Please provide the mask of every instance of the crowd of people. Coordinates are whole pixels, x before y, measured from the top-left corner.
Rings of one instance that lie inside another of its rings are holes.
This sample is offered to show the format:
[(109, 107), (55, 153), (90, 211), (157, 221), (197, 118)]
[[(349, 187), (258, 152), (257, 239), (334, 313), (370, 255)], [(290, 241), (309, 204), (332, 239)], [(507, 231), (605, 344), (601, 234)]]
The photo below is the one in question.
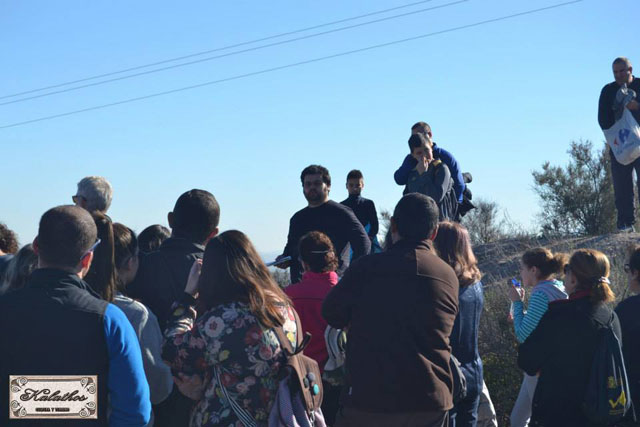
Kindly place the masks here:
[[(0, 387), (1, 425), (46, 425), (183, 426), (311, 425), (316, 426), (497, 426), (483, 376), (483, 365), (478, 349), (478, 331), (484, 303), (482, 278), (468, 232), (458, 221), (473, 205), (467, 184), (470, 180), (452, 154), (434, 143), (430, 125), (420, 121), (411, 128), (408, 154), (393, 177), (405, 192), (396, 205), (383, 244), (378, 243), (379, 224), (375, 203), (363, 197), (364, 175), (355, 169), (346, 176), (347, 199), (340, 203), (330, 200), (331, 176), (325, 166), (309, 165), (299, 176), (308, 205), (292, 216), (285, 248), (274, 264), (290, 271), (291, 285), (280, 287), (247, 235), (238, 230), (219, 231), (220, 206), (212, 193), (195, 188), (180, 195), (167, 218), (169, 228), (153, 224), (138, 234), (107, 215), (114, 194), (110, 183), (102, 177), (90, 176), (79, 181), (72, 205), (54, 206), (42, 215), (34, 242), (19, 247), (16, 234), (0, 223), (0, 377), (95, 377), (96, 406), (86, 405), (79, 418), (28, 413), (27, 401), (71, 401), (73, 395), (21, 388), (29, 379)], [(610, 262), (602, 252), (581, 248), (569, 256), (537, 247), (524, 253), (519, 263), (521, 283), (509, 282), (513, 326), (524, 379), (511, 415), (511, 426), (605, 426), (585, 412), (585, 398), (604, 329), (612, 331), (622, 348), (630, 391), (613, 402), (624, 407), (640, 392), (640, 348), (634, 340), (640, 330), (640, 295), (631, 296), (611, 310)], [(640, 294), (640, 247), (635, 247), (625, 265), (631, 292)], [(614, 173), (620, 229), (633, 227), (620, 191), (620, 171)], [(635, 84), (628, 59), (614, 61), (615, 84)], [(601, 100), (601, 125), (606, 126), (608, 103)], [(306, 423), (286, 423), (283, 414), (298, 421), (300, 407)], [(627, 426), (636, 423), (633, 409), (622, 419)], [(602, 96), (608, 99), (614, 91), (606, 86)]]

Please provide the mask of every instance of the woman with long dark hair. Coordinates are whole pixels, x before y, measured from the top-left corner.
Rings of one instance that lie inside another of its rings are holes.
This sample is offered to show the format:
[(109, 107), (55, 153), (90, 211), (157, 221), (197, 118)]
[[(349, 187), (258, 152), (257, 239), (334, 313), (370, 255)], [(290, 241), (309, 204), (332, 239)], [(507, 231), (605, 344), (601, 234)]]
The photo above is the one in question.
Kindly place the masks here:
[(459, 361), (467, 383), (467, 396), (450, 410), (450, 427), (475, 427), (477, 423), (477, 412), (483, 385), (483, 371), (482, 362), (478, 350), (478, 329), (484, 301), (481, 274), (478, 268), (476, 258), (473, 252), (468, 231), (460, 224), (446, 221), (440, 223), (434, 244), (439, 256), (453, 268), (458, 278), (459, 284), (459, 309), (450, 338), (450, 342), (453, 354)]
[(530, 425), (552, 427), (579, 427), (592, 426), (583, 411), (583, 406), (592, 367), (592, 363), (599, 340), (599, 330), (610, 325), (619, 340), (621, 336), (620, 326), (617, 316), (606, 304), (616, 299), (609, 285), (610, 264), (606, 255), (594, 249), (579, 249), (573, 253), (565, 269), (564, 285), (570, 299), (550, 302), (546, 312), (535, 329), (520, 346), (518, 352), (518, 365), (529, 375), (539, 375), (533, 401)]
[(233, 230), (222, 233), (208, 242), (202, 262), (194, 263), (183, 296), (174, 304), (165, 334), (163, 357), (176, 373), (204, 377), (204, 391), (192, 413), (190, 426), (236, 425), (240, 421), (224, 396), (225, 392), (260, 424), (266, 422), (276, 394), (278, 371), (285, 359), (274, 329), (281, 327), (295, 348), (297, 331), (294, 313), (289, 299), (275, 282), (249, 239), (242, 232)]
[(90, 212), (97, 227), (97, 236), (100, 241), (93, 251), (94, 255), (90, 270), (86, 275), (84, 279), (99, 296), (108, 302), (113, 302), (117, 290), (114, 245), (113, 225), (111, 219), (103, 213), (98, 211)]
[[(122, 310), (133, 327), (139, 342), (142, 354), (143, 365), (149, 386), (151, 403), (156, 405), (167, 399), (173, 388), (173, 379), (169, 367), (161, 360), (161, 350), (163, 339), (157, 318), (145, 305), (126, 296), (126, 286), (135, 279), (139, 264), (138, 257), (139, 253), (137, 236), (131, 229), (121, 223), (113, 223), (115, 263), (117, 274), (117, 289), (114, 299), (113, 304)], [(154, 415), (152, 411), (152, 417), (147, 427), (154, 426)]]

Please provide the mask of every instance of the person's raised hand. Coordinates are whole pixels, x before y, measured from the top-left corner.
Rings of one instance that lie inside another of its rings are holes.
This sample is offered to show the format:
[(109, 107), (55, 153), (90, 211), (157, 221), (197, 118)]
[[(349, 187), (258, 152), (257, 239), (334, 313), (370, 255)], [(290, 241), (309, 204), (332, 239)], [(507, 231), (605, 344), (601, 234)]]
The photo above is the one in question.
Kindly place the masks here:
[(421, 175), (428, 169), (429, 162), (426, 156), (422, 156), (418, 161), (416, 168), (417, 172)]
[(640, 109), (640, 104), (635, 100), (631, 100), (628, 104), (627, 102), (626, 108), (633, 111), (639, 111)]
[(521, 287), (517, 287), (510, 283), (509, 282), (509, 287), (508, 291), (509, 297), (512, 302), (523, 301), (525, 293), (525, 290)]
[(195, 297), (198, 292), (198, 284), (201, 272), (202, 266), (202, 259), (196, 259), (192, 265), (189, 274), (186, 287), (185, 287), (184, 291), (189, 294)]

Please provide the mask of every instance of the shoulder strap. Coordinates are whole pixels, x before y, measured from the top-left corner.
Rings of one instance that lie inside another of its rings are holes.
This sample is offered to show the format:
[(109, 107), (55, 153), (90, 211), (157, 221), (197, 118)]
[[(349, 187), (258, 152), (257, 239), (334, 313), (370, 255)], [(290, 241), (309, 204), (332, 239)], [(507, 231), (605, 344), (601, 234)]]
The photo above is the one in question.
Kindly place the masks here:
[(226, 399), (234, 413), (243, 424), (244, 426), (249, 427), (258, 427), (253, 417), (243, 408), (229, 395), (221, 380), (220, 369), (219, 365), (215, 365), (214, 369), (215, 379), (223, 394), (225, 399)]
[(308, 344), (311, 338), (311, 334), (303, 332), (302, 326), (298, 315), (294, 308), (286, 305), (286, 310), (291, 309), (294, 315), (296, 324), (296, 340), (297, 344), (295, 350), (286, 336), (286, 334), (282, 326), (274, 328), (275, 333), (281, 347), (286, 353), (288, 357), (301, 353)]

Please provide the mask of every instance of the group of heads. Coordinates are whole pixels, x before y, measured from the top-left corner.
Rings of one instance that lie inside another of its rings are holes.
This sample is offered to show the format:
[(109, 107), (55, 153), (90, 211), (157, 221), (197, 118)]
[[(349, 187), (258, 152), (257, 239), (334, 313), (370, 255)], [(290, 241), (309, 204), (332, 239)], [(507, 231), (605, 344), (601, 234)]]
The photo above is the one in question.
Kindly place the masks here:
[(570, 257), (563, 253), (552, 253), (548, 248), (534, 248), (525, 252), (520, 261), (520, 272), (523, 286), (532, 287), (541, 281), (548, 280), (564, 275), (564, 284), (566, 291), (570, 294), (581, 291), (589, 292), (594, 303), (614, 301), (615, 295), (611, 289), (609, 280), (610, 270), (610, 264), (606, 254), (594, 249), (579, 249), (573, 252)]
[[(139, 239), (131, 229), (119, 223), (113, 223), (103, 210), (88, 211), (89, 204), (96, 201), (86, 189), (82, 182), (95, 183), (99, 181), (90, 177), (82, 180), (78, 187), (79, 191), (74, 197), (77, 205), (58, 206), (47, 211), (41, 218), (37, 236), (33, 243), (33, 250), (38, 258), (39, 266), (60, 269), (77, 274), (91, 284), (93, 288), (107, 300), (112, 300), (115, 292), (134, 279), (138, 266), (138, 254), (142, 248), (146, 253), (157, 249), (162, 241), (169, 237), (169, 230), (162, 226), (156, 225), (149, 227), (142, 232)], [(172, 230), (171, 235), (177, 238), (183, 238), (197, 244), (204, 244), (218, 233), (220, 209), (215, 197), (207, 191), (195, 189), (182, 194), (178, 199), (173, 210), (168, 215), (168, 220)], [(108, 208), (112, 193), (106, 192), (110, 196), (100, 202), (99, 207)]]
[[(331, 188), (331, 175), (326, 167), (319, 165), (311, 165), (303, 169), (300, 177), (303, 189), (303, 194), (311, 207), (317, 207), (328, 201)], [(364, 188), (364, 179), (361, 171), (354, 169), (348, 173), (346, 181), (346, 188), (350, 196), (359, 196)]]

